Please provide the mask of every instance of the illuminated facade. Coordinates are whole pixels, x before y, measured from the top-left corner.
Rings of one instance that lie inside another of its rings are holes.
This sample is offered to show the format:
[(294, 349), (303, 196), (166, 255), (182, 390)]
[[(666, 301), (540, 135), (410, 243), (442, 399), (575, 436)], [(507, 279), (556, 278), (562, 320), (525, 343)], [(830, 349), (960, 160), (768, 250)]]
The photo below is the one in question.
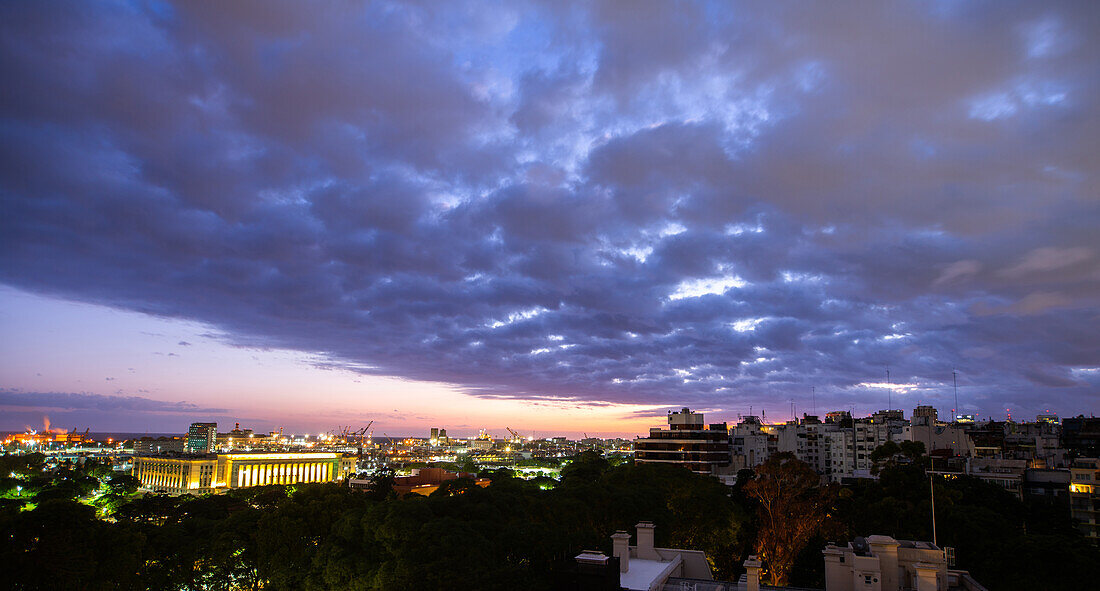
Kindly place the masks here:
[(182, 437), (161, 437), (157, 438), (149, 437), (143, 437), (133, 442), (133, 451), (135, 455), (146, 456), (160, 454), (169, 452), (182, 453), (185, 451), (186, 443), (186, 439)]
[(728, 472), (731, 462), (731, 449), (729, 437), (725, 423), (704, 425), (704, 415), (685, 408), (678, 412), (670, 412), (668, 416), (669, 429), (652, 428), (648, 437), (635, 439), (635, 463), (640, 464), (657, 464), (661, 463), (682, 465), (697, 473), (717, 476)]
[(1084, 535), (1093, 540), (1100, 540), (1100, 461), (1096, 458), (1078, 458), (1073, 463), (1070, 469), (1071, 475), (1069, 491), (1071, 515)]
[(749, 415), (744, 417), (740, 423), (736, 425), (730, 430), (731, 448), (734, 464), (734, 470), (746, 468), (753, 468), (765, 462), (779, 442), (780, 437), (774, 436), (770, 433), (756, 416)]
[[(394, 478), (393, 490), (399, 497), (412, 492), (427, 497), (440, 488), (444, 483), (462, 478), (469, 479), (477, 486), (484, 488), (491, 484), (491, 480), (487, 478), (479, 478), (474, 473), (452, 472), (439, 468), (421, 468), (412, 470), (412, 476), (399, 476)], [(372, 481), (368, 479), (350, 479), (349, 488), (360, 490), (367, 490), (371, 488)]]
[(217, 423), (192, 423), (188, 431), (186, 447), (189, 452), (206, 453), (213, 452), (215, 448), (217, 440)]
[(281, 485), (342, 480), (355, 473), (356, 457), (335, 453), (244, 453), (135, 457), (132, 475), (141, 481), (143, 488), (175, 494), (214, 492), (227, 489), (276, 484)]
[(13, 444), (28, 447), (45, 447), (51, 444), (61, 444), (65, 446), (78, 445), (86, 441), (91, 442), (87, 430), (83, 433), (77, 433), (75, 427), (71, 432), (59, 431), (55, 432), (49, 430), (42, 432), (30, 430), (24, 433), (11, 434), (2, 441), (3, 445), (9, 445)]

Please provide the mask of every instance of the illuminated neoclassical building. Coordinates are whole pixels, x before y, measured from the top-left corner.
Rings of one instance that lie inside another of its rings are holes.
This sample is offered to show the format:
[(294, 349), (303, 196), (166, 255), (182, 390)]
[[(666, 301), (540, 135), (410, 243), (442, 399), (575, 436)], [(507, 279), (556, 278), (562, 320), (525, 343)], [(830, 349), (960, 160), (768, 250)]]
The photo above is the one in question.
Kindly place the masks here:
[(356, 457), (337, 453), (319, 452), (301, 453), (237, 453), (135, 457), (132, 475), (141, 481), (143, 488), (171, 493), (203, 493), (235, 488), (276, 484), (290, 484), (344, 480), (355, 471)]

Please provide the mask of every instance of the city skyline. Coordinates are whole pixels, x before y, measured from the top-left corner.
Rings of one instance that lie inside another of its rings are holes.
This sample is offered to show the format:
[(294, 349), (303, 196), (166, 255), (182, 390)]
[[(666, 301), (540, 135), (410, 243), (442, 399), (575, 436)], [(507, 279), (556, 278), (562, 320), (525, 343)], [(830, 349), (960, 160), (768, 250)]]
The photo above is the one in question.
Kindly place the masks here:
[(957, 374), (959, 413), (1027, 419), (1048, 411), (1064, 416), (1100, 413), (1100, 196), (1100, 117), (1100, 8), (1091, 2), (738, 5), (653, 3), (404, 5), (182, 4), (154, 3), (11, 5), (0, 8), (0, 71), (9, 83), (0, 94), (0, 431), (54, 426), (105, 431), (176, 432), (195, 421), (315, 433), (375, 420), (375, 434), (414, 435), (437, 425), (456, 435), (509, 427), (525, 434), (635, 436), (661, 425), (667, 411), (689, 406), (720, 422), (763, 409), (772, 420), (849, 408), (859, 416), (890, 407), (953, 409)]

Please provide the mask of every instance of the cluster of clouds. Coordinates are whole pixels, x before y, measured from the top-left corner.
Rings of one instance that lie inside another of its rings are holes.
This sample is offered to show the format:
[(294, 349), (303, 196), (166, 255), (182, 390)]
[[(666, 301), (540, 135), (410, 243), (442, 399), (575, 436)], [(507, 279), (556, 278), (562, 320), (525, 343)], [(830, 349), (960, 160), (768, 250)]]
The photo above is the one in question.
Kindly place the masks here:
[(223, 408), (200, 407), (194, 404), (180, 401), (170, 402), (135, 396), (115, 396), (86, 393), (32, 392), (4, 388), (0, 390), (0, 406), (10, 410), (47, 409), (100, 411), (105, 413), (132, 412), (149, 412), (182, 413), (198, 415), (205, 414), (226, 414), (228, 410)]
[(884, 367), (914, 397), (946, 396), (957, 367), (972, 411), (1057, 404), (1069, 411), (1091, 408), (1100, 380), (1100, 240), (1100, 149), (1100, 7), (1090, 2), (706, 3), (639, 2), (265, 3), (14, 3), (0, 10), (0, 281), (26, 289), (216, 325), (242, 344), (316, 351), (358, 371), (455, 384), (478, 396), (743, 408), (755, 401), (806, 408), (813, 387), (819, 406), (882, 407)]

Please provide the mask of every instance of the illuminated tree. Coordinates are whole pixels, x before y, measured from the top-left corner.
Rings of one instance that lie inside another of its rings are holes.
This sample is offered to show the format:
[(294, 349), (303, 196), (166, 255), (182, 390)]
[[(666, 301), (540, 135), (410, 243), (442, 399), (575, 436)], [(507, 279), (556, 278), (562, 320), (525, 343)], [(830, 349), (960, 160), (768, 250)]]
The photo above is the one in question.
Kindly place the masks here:
[(771, 585), (785, 586), (798, 554), (821, 529), (827, 518), (836, 494), (832, 486), (822, 486), (818, 475), (806, 464), (796, 459), (789, 453), (778, 453), (757, 469), (755, 478), (745, 486), (745, 494), (759, 502), (758, 521), (757, 552), (766, 564)]

